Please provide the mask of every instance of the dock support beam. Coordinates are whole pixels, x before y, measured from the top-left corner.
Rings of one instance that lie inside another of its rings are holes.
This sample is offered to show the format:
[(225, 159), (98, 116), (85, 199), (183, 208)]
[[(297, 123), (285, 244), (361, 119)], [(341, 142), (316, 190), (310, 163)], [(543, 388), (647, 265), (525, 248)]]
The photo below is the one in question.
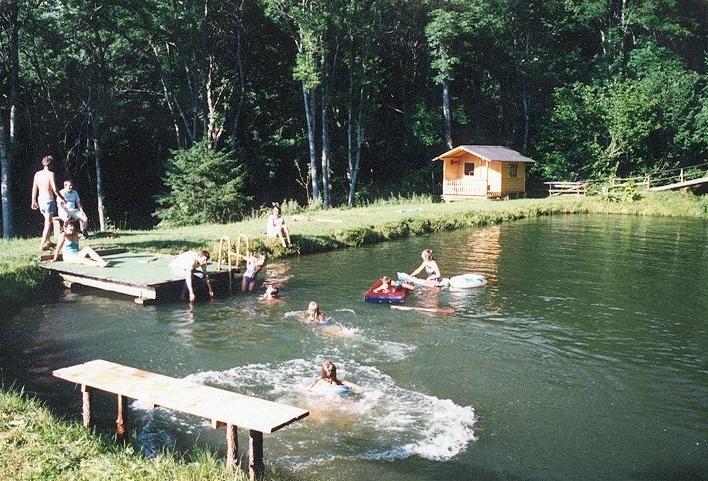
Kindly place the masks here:
[(226, 456), (227, 454), (226, 467), (227, 469), (232, 470), (236, 469), (239, 465), (238, 451), (238, 447), (237, 426), (231, 424), (227, 424), (226, 429), (227, 451)]
[(118, 394), (117, 397), (117, 407), (116, 430), (116, 437), (118, 441), (122, 441), (126, 439), (127, 435), (127, 423), (126, 419), (127, 415), (127, 399), (125, 396)]
[(250, 481), (257, 481), (262, 479), (264, 470), (263, 457), (263, 433), (255, 430), (249, 430), (249, 477)]
[(82, 412), (83, 426), (87, 428), (91, 428), (93, 424), (92, 401), (92, 389), (86, 385), (82, 384), (81, 388), (82, 396)]

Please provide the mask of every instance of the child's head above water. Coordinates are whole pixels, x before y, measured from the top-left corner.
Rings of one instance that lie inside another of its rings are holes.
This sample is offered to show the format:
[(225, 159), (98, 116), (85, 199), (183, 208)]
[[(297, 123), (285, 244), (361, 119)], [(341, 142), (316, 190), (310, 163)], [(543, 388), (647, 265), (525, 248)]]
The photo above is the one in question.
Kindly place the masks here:
[(336, 366), (329, 360), (323, 362), (320, 374), (320, 378), (325, 379), (337, 380)]
[(278, 297), (279, 291), (278, 287), (268, 284), (265, 287), (265, 292), (264, 296), (268, 298), (273, 298)]

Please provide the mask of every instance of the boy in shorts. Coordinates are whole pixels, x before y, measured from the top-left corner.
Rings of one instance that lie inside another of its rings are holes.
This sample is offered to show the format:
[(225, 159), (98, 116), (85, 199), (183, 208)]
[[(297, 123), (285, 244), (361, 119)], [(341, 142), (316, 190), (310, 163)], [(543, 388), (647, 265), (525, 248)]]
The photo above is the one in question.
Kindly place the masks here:
[(69, 220), (75, 220), (79, 222), (80, 230), (83, 237), (87, 237), (87, 217), (83, 210), (78, 192), (74, 188), (73, 181), (67, 178), (64, 182), (64, 187), (60, 192), (65, 201), (58, 204), (58, 213), (63, 222), (65, 223)]
[(52, 218), (56, 213), (57, 208), (55, 196), (65, 201), (62, 195), (56, 189), (55, 175), (53, 171), (53, 157), (49, 155), (42, 159), (43, 169), (35, 173), (33, 181), (32, 192), (32, 198), (31, 209), (40, 211), (44, 217), (44, 227), (41, 242), (41, 250), (51, 249), (52, 245), (50, 241), (50, 232), (52, 224)]

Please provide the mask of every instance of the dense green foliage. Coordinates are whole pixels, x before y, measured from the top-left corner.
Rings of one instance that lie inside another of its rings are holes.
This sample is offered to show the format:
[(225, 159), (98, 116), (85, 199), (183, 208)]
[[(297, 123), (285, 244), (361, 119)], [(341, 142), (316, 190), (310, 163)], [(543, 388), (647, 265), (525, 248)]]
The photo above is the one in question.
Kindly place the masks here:
[(185, 150), (174, 151), (167, 165), (167, 171), (164, 182), (169, 192), (158, 197), (159, 207), (155, 214), (161, 221), (159, 225), (170, 225), (175, 226), (191, 224), (216, 223), (227, 223), (237, 219), (250, 198), (243, 194), (244, 172), (243, 166), (238, 163), (231, 152), (219, 151), (211, 147), (207, 141), (203, 140)]
[[(107, 213), (115, 225), (138, 227), (154, 224), (155, 200), (169, 188), (161, 183), (171, 150), (186, 149), (203, 140), (216, 149), (228, 149), (244, 167), (244, 194), (254, 197), (249, 207), (293, 197), (302, 203), (321, 191), (325, 205), (342, 205), (393, 193), (436, 193), (440, 175), (431, 171), (430, 159), (446, 150), (446, 126), (450, 125), (452, 143), (508, 145), (538, 160), (531, 181), (621, 176), (704, 162), (708, 146), (708, 84), (706, 80), (705, 7), (703, 0), (452, 0), (412, 2), (400, 0), (182, 0), (42, 0), (36, 1), (0, 0), (0, 110), (4, 124), (0, 134), (10, 137), (10, 110), (14, 105), (13, 140), (7, 143), (13, 168), (10, 186), (18, 231), (36, 230), (37, 218), (27, 209), (31, 176), (41, 156), (51, 152), (59, 161), (59, 177), (72, 175), (93, 220), (97, 195), (96, 161), (100, 162)], [(13, 62), (13, 32), (17, 32), (19, 64)], [(443, 91), (449, 94), (449, 114), (443, 115)]]

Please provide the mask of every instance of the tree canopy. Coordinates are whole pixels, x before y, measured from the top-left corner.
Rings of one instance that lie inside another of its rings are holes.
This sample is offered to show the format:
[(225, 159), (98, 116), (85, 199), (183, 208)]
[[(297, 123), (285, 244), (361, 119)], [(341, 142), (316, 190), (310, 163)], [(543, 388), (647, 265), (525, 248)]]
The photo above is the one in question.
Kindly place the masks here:
[(489, 144), (510, 146), (537, 160), (531, 182), (645, 173), (663, 168), (704, 162), (708, 151), (708, 84), (706, 74), (706, 9), (703, 0), (423, 0), (300, 0), (0, 0), (0, 164), (3, 176), (3, 218), (15, 217), (14, 230), (26, 232), (32, 221), (28, 202), (32, 173), (43, 155), (51, 154), (60, 162), (58, 177), (73, 177), (86, 205), (105, 211), (106, 222), (135, 228), (154, 225), (158, 200), (170, 191), (170, 176), (180, 151), (229, 153), (227, 165), (238, 165), (238, 207), (243, 209), (289, 198), (304, 202), (321, 199), (326, 207), (393, 193), (433, 192), (430, 160), (453, 144)]

